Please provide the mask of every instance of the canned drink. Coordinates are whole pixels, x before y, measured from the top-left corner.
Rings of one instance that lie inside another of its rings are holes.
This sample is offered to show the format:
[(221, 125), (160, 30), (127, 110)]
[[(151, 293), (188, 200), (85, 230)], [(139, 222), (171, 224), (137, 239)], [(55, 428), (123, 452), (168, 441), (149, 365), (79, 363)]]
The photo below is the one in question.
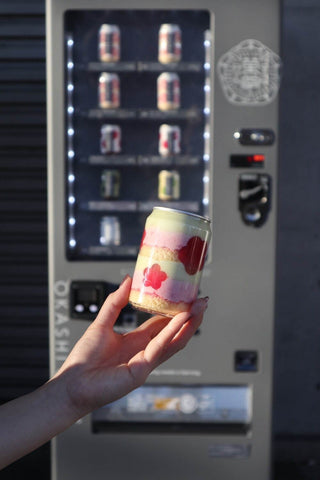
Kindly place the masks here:
[(158, 76), (157, 85), (157, 102), (159, 110), (172, 110), (180, 108), (180, 79), (178, 75), (174, 73), (165, 72)]
[(133, 277), (129, 300), (132, 306), (140, 310), (163, 315), (171, 317), (182, 311), (189, 311), (193, 302), (197, 297), (203, 269), (211, 236), (210, 220), (204, 217), (187, 212), (168, 208), (154, 207), (153, 211), (147, 218)]
[(101, 129), (100, 144), (100, 149), (101, 153), (105, 154), (120, 153), (121, 151), (121, 130), (120, 126), (116, 125), (106, 124), (107, 125), (102, 125)]
[(117, 25), (107, 24), (102, 24), (99, 30), (99, 55), (100, 61), (105, 62), (115, 62), (119, 61), (120, 57), (120, 30)]
[(172, 171), (167, 170), (163, 170), (159, 172), (158, 181), (158, 196), (160, 200), (171, 200), (180, 198), (180, 176), (178, 172), (174, 170)]
[(101, 195), (103, 198), (110, 199), (118, 198), (120, 193), (120, 172), (117, 170), (113, 170), (103, 170), (101, 178)]
[(119, 219), (115, 216), (106, 216), (101, 218), (100, 227), (100, 243), (103, 245), (120, 245), (120, 224)]
[(159, 31), (159, 45), (158, 58), (159, 62), (166, 64), (168, 63), (177, 62), (181, 60), (181, 45), (182, 47), (181, 38), (181, 30), (179, 26), (175, 24), (162, 24)]
[(162, 124), (159, 129), (159, 152), (161, 156), (166, 156), (170, 155), (179, 154), (181, 150), (180, 144), (181, 140), (181, 131), (179, 126), (173, 125)]
[(120, 80), (118, 75), (114, 73), (109, 73), (103, 72), (99, 78), (99, 104), (101, 108), (118, 108), (120, 105)]

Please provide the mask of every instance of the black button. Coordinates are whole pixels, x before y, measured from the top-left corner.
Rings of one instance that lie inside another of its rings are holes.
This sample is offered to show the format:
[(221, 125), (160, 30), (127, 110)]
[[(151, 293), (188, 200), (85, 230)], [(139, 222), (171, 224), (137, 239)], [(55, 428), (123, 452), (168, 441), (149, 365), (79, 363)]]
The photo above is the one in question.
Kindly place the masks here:
[(234, 138), (238, 140), (241, 145), (262, 146), (269, 146), (274, 144), (275, 140), (275, 135), (274, 131), (270, 129), (252, 128), (245, 128), (239, 130), (234, 133)]
[(236, 372), (254, 372), (258, 371), (258, 352), (256, 351), (250, 350), (241, 350), (235, 352), (234, 361), (234, 368)]
[(106, 285), (104, 282), (94, 281), (72, 281), (70, 288), (70, 308), (71, 318), (89, 320), (93, 320), (98, 312), (104, 301), (106, 296)]
[(247, 225), (253, 227), (261, 227), (266, 222), (271, 206), (271, 177), (266, 174), (252, 174), (242, 174), (239, 178), (239, 208), (243, 222)]

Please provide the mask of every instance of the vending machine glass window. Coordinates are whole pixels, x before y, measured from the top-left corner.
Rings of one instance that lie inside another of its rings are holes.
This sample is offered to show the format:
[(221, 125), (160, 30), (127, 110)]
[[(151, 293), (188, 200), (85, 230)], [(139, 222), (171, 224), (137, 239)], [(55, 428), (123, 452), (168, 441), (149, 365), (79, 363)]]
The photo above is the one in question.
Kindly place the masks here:
[(136, 258), (146, 217), (156, 204), (204, 215), (209, 213), (210, 115), (210, 51), (211, 45), (209, 12), (201, 10), (68, 10), (65, 14), (65, 86), (66, 216), (66, 253), (69, 260)]

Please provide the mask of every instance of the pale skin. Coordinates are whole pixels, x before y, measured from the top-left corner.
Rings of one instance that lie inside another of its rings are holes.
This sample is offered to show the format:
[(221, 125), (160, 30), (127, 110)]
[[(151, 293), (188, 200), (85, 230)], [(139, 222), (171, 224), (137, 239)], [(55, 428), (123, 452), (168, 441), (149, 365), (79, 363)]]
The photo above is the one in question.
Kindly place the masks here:
[(151, 371), (185, 347), (201, 324), (208, 298), (197, 299), (189, 312), (180, 313), (171, 319), (161, 316), (152, 317), (135, 330), (125, 334), (114, 333), (113, 327), (122, 308), (127, 304), (132, 280), (128, 275), (117, 290), (108, 296), (97, 317), (77, 343), (60, 369), (48, 382), (33, 392), (0, 406), (0, 469), (1, 469), (42, 445), (69, 427), (78, 420), (95, 409), (120, 398), (144, 383)]

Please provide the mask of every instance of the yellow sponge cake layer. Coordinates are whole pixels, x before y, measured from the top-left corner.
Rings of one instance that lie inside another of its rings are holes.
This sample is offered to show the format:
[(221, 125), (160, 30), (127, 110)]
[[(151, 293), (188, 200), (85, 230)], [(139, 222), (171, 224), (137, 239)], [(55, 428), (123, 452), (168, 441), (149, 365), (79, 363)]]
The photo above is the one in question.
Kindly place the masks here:
[(152, 258), (152, 260), (159, 261), (168, 261), (179, 262), (178, 253), (178, 252), (165, 247), (159, 248), (154, 247), (146, 245), (143, 245), (140, 250), (139, 256), (140, 255), (144, 257)]
[(150, 313), (159, 314), (170, 317), (174, 316), (178, 313), (184, 311), (189, 311), (191, 303), (179, 302), (171, 302), (160, 297), (156, 295), (151, 295), (143, 293), (140, 291), (131, 291), (130, 296), (130, 302), (133, 306)]

